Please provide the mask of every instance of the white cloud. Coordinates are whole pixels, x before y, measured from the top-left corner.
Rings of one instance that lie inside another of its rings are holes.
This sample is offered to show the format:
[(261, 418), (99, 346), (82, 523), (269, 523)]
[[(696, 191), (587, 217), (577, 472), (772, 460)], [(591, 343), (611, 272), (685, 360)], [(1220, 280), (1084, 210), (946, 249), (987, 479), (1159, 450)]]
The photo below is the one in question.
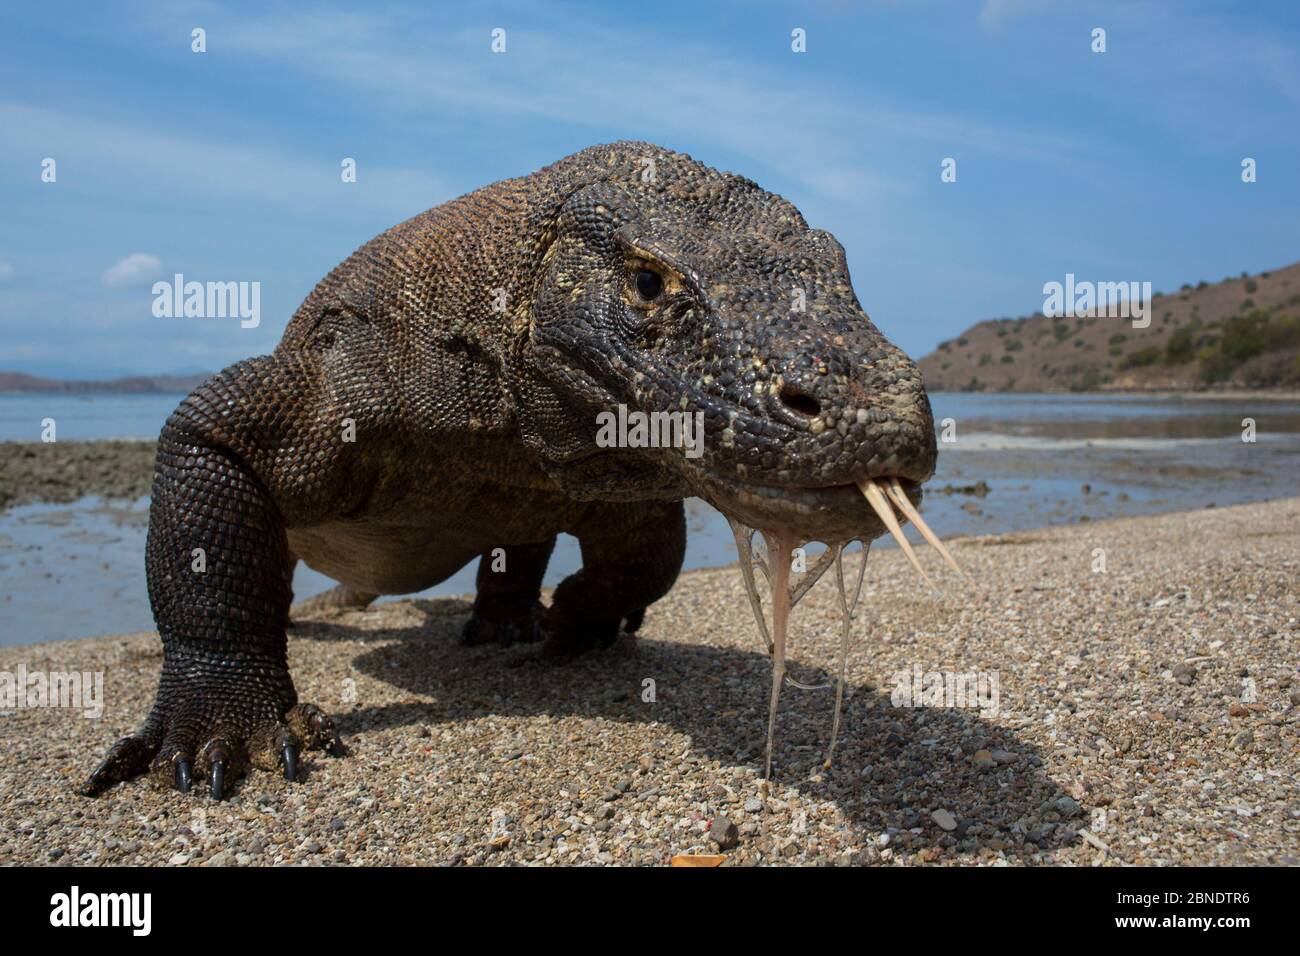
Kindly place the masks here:
[(157, 275), (162, 265), (161, 259), (153, 255), (142, 253), (132, 253), (109, 268), (102, 275), (103, 284), (111, 289), (136, 284)]
[(0, 282), (7, 282), (13, 279), (15, 275), (15, 271), (12, 265), (6, 261), (0, 260)]

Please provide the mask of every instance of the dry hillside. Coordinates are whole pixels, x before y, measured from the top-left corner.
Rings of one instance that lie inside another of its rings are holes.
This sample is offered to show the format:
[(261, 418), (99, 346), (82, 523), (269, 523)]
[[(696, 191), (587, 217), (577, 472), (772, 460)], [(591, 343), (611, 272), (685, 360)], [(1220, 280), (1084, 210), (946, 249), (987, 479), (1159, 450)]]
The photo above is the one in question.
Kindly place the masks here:
[(1050, 319), (1041, 314), (1017, 319), (997, 319), (980, 322), (957, 338), (942, 343), (919, 363), (930, 391), (1036, 391), (1237, 388), (1294, 388), (1300, 384), (1300, 262), (1271, 272), (1187, 285), (1175, 293), (1153, 292), (1150, 327), (1135, 330), (1130, 319), (1098, 317)]

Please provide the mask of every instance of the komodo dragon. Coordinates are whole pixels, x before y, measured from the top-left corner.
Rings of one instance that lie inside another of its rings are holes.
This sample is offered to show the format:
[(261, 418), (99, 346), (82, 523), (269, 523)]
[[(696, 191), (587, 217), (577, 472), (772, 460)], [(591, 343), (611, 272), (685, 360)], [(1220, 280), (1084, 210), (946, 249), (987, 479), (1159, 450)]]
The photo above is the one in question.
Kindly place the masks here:
[[(609, 643), (673, 586), (685, 554), (684, 498), (695, 494), (749, 526), (795, 530), (806, 540), (874, 539), (886, 530), (854, 485), (858, 479), (896, 476), (913, 502), (935, 466), (936, 448), (930, 407), (917, 367), (872, 325), (853, 292), (842, 246), (827, 232), (810, 228), (794, 205), (750, 181), (652, 144), (624, 142), (586, 149), (525, 177), (499, 182), (416, 216), (363, 245), (316, 286), (292, 318), (275, 353), (234, 364), (195, 389), (166, 421), (158, 445), (146, 551), (147, 583), (165, 654), (155, 702), (138, 734), (119, 740), (80, 790), (89, 796), (148, 770), (157, 783), (189, 791), (197, 774), (216, 799), (249, 766), (294, 776), (304, 747), (344, 752), (330, 717), (298, 697), (285, 658), (295, 557), (357, 593), (407, 593), (426, 589), (481, 557), (467, 641), (544, 638), (545, 648), (566, 655)], [(622, 406), (631, 411), (703, 413), (703, 453), (693, 458), (678, 447), (602, 447), (596, 415)], [(584, 566), (559, 584), (548, 608), (538, 602), (544, 571), (559, 532), (577, 536)]]

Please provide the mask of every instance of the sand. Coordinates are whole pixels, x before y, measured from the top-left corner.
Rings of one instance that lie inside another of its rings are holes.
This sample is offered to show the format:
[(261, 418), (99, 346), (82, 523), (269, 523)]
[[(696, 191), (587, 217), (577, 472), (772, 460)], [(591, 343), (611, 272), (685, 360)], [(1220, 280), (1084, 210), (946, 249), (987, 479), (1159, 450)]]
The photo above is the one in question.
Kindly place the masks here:
[[(20, 709), (0, 721), (0, 862), (51, 864), (666, 864), (676, 853), (725, 851), (726, 864), (1019, 865), (1300, 864), (1300, 498), (1282, 501), (953, 541), (952, 551), (979, 585), (965, 590), (949, 576), (942, 599), (923, 588), (896, 549), (873, 554), (854, 635), (844, 719), (833, 768), (822, 770), (834, 692), (787, 689), (782, 697), (772, 782), (761, 781), (769, 677), (736, 568), (691, 572), (647, 614), (641, 634), (565, 666), (543, 662), (534, 647), (464, 648), (455, 642), (469, 605), (458, 600), (400, 602), (303, 621), (290, 638), (291, 665), (301, 695), (334, 712), (352, 753), (342, 761), (311, 754), (300, 784), (255, 772), (221, 804), (132, 781), (93, 801), (73, 792), (113, 739), (136, 728), (152, 700), (161, 649), (152, 633), (0, 648), (0, 669), (103, 671), (106, 709), (97, 721), (68, 708)], [(832, 670), (838, 643), (836, 593), (829, 577), (795, 610), (790, 651), (798, 676), (807, 681)], [(996, 674), (999, 707), (897, 706), (894, 675), (915, 670)], [(937, 555), (921, 550), (934, 575), (941, 574)]]

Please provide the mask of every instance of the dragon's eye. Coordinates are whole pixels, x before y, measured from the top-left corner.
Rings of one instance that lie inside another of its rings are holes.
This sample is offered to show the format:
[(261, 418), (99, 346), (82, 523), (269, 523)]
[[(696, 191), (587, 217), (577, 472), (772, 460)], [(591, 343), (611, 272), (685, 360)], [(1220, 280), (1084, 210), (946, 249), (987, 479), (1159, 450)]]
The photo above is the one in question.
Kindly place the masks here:
[(663, 290), (663, 279), (657, 272), (647, 269), (640, 269), (636, 275), (636, 286), (637, 292), (641, 299), (648, 302), (657, 298)]

